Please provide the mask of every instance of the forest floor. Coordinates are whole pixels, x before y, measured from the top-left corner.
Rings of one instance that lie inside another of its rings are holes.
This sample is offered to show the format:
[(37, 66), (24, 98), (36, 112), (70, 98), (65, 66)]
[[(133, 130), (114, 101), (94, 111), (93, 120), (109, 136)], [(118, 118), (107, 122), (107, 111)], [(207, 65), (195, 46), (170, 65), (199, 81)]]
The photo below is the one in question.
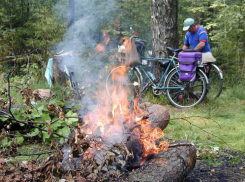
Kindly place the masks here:
[(187, 177), (185, 182), (245, 182), (245, 155), (244, 153), (240, 153), (229, 150), (224, 150), (226, 151), (220, 152), (218, 154), (210, 156), (200, 155), (197, 159), (195, 167)]

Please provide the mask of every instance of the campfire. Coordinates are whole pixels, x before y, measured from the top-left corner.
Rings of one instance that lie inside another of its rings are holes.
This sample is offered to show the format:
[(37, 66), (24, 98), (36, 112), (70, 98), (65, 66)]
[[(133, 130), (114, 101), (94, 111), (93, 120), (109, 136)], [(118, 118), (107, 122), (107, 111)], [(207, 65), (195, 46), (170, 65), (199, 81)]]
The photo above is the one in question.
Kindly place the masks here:
[[(128, 79), (126, 66), (118, 66), (116, 72), (110, 72), (111, 84), (108, 84), (106, 88), (101, 90), (96, 94), (99, 101), (96, 108), (86, 114), (76, 128), (71, 127), (73, 132), (67, 142), (63, 144), (57, 143), (54, 137), (51, 143), (51, 148), (53, 155), (44, 160), (40, 160), (40, 166), (32, 162), (25, 162), (20, 165), (20, 169), (23, 171), (21, 177), (18, 172), (18, 181), (23, 181), (22, 179), (29, 181), (36, 179), (43, 181), (58, 181), (57, 179), (72, 181), (166, 181), (183, 181), (190, 171), (194, 168), (196, 159), (196, 150), (194, 146), (186, 141), (172, 141), (166, 140), (163, 131), (167, 127), (170, 120), (170, 115), (168, 110), (164, 107), (160, 105), (140, 102), (137, 83), (131, 84)], [(9, 168), (6, 164), (6, 160), (0, 160), (1, 173), (8, 171), (4, 177), (6, 180), (14, 178), (17, 173), (12, 172), (16, 168)], [(62, 108), (56, 109), (53, 104), (49, 104), (48, 109), (61, 118), (65, 118)], [(133, 87), (133, 98), (130, 92), (129, 85)], [(48, 131), (52, 134), (51, 130)]]
[[(120, 76), (112, 74), (112, 78), (117, 80), (117, 83), (122, 83), (122, 85), (110, 85), (111, 94), (108, 95), (108, 92), (100, 92), (100, 104), (91, 112), (86, 114), (81, 124), (74, 130), (74, 134), (71, 145), (66, 145), (63, 149), (63, 159), (62, 163), (65, 171), (72, 171), (77, 170), (81, 171), (81, 175), (88, 180), (97, 181), (97, 180), (106, 181), (109, 179), (126, 181), (129, 173), (131, 174), (144, 166), (150, 166), (148, 162), (158, 159), (158, 161), (154, 164), (159, 165), (159, 161), (165, 167), (169, 165), (167, 159), (163, 158), (164, 152), (167, 152), (170, 145), (168, 141), (164, 139), (163, 129), (167, 126), (170, 118), (168, 110), (162, 106), (158, 105), (147, 106), (147, 103), (140, 104), (136, 92), (134, 100), (128, 100), (127, 90), (123, 89), (124, 80), (126, 72), (126, 69), (122, 68)], [(185, 169), (185, 172), (181, 172), (182, 178), (194, 167), (195, 159), (195, 153), (193, 147), (184, 142), (174, 146), (185, 146), (186, 153), (182, 151), (180, 156), (184, 154), (189, 167)], [(188, 159), (191, 153), (193, 159)], [(127, 173), (127, 177), (123, 176)]]

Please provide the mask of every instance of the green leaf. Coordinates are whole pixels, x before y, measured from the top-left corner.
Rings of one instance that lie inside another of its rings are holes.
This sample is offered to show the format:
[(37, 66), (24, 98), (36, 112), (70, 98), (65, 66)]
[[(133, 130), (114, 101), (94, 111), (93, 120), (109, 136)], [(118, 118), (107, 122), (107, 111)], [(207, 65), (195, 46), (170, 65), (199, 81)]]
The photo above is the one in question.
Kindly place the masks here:
[(13, 141), (8, 141), (7, 139), (3, 139), (1, 146), (2, 147), (9, 147)]
[(8, 116), (9, 115), (2, 115), (0, 118), (0, 120), (4, 122), (5, 121), (9, 119)]
[[(67, 124), (68, 125), (74, 125), (75, 124), (76, 125), (79, 119), (77, 118), (66, 118), (65, 121)], [(76, 113), (72, 113), (74, 112), (70, 111), (65, 115), (68, 116), (78, 117), (78, 114)]]
[(16, 140), (17, 138), (17, 143), (20, 144), (22, 144), (24, 141), (24, 137), (17, 137)]
[(33, 132), (32, 130), (32, 132), (27, 134), (27, 136), (35, 136), (39, 134), (39, 131), (36, 127)]
[(25, 120), (24, 113), (20, 112), (16, 115), (15, 114), (15, 118), (21, 120)]
[(69, 136), (70, 132), (71, 134), (70, 128), (66, 126), (66, 127), (63, 128), (58, 130), (57, 133), (63, 136)]
[(43, 120), (47, 121), (45, 120), (51, 120), (49, 113), (44, 112), (42, 115)]
[(45, 141), (45, 139), (49, 139), (50, 137), (50, 136), (46, 131), (42, 131), (42, 137)]
[(45, 108), (43, 104), (42, 106), (39, 106), (38, 109), (39, 112), (42, 112), (44, 109)]
[(63, 122), (59, 120), (59, 121), (56, 122), (50, 125), (51, 129), (54, 131), (55, 131), (60, 127), (61, 127), (64, 122)]
[(62, 106), (66, 106), (66, 101), (60, 101), (56, 103), (57, 105)]
[[(44, 122), (44, 118), (38, 117), (40, 118), (35, 118), (35, 121), (38, 122)], [(47, 120), (49, 120), (48, 118)]]

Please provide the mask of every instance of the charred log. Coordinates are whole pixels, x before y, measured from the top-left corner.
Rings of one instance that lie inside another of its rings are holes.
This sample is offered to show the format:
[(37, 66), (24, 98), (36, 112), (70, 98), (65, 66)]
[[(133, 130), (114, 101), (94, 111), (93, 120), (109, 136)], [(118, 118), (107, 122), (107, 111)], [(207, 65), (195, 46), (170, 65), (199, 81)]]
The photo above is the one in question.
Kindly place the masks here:
[(160, 153), (150, 160), (148, 160), (139, 168), (132, 172), (126, 174), (118, 181), (157, 181), (180, 182), (184, 181), (186, 177), (194, 167), (196, 162), (196, 150), (194, 146), (188, 146), (186, 141), (179, 141), (172, 145), (170, 145), (170, 148), (166, 151), (161, 151)]
[(127, 170), (131, 170), (130, 171), (133, 169), (139, 168), (141, 164), (141, 157), (143, 153), (142, 149), (142, 145), (137, 137), (132, 135), (133, 136), (130, 136), (129, 140), (126, 145), (128, 150), (132, 153), (132, 155), (128, 157), (128, 158), (126, 165)]

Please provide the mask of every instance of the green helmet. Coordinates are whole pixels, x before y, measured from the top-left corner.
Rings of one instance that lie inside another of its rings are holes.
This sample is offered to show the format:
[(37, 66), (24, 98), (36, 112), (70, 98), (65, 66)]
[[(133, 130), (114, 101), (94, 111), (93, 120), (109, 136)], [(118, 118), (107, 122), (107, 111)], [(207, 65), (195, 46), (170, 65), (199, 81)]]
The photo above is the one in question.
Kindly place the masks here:
[(192, 18), (188, 18), (184, 21), (184, 25), (183, 30), (186, 31), (190, 28), (189, 27), (195, 23), (195, 20)]

